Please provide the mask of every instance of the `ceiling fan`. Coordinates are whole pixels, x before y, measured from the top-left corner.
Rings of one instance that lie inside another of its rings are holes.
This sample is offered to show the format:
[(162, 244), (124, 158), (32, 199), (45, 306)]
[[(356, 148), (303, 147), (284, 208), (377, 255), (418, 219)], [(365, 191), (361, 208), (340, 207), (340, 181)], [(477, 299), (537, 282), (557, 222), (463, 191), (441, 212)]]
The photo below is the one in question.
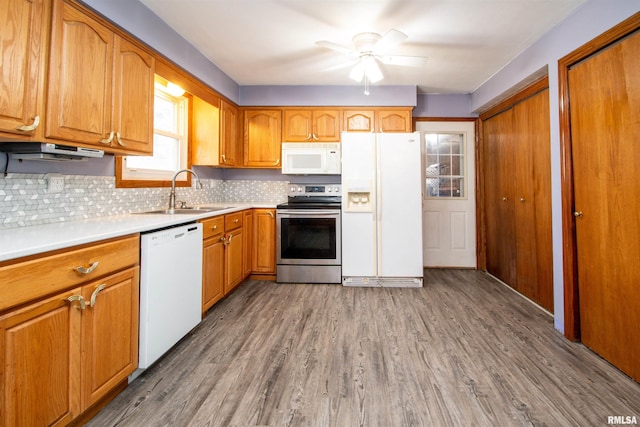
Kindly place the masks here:
[(365, 88), (364, 94), (369, 95), (369, 83), (374, 83), (383, 79), (383, 75), (377, 61), (388, 65), (411, 66), (418, 66), (423, 64), (426, 59), (425, 57), (410, 56), (388, 55), (387, 52), (407, 38), (407, 35), (400, 31), (392, 29), (382, 36), (378, 33), (368, 32), (360, 33), (354, 36), (352, 40), (355, 49), (348, 48), (332, 42), (326, 41), (320, 41), (316, 42), (317, 45), (356, 57), (355, 65), (348, 76), (359, 83), (364, 80)]

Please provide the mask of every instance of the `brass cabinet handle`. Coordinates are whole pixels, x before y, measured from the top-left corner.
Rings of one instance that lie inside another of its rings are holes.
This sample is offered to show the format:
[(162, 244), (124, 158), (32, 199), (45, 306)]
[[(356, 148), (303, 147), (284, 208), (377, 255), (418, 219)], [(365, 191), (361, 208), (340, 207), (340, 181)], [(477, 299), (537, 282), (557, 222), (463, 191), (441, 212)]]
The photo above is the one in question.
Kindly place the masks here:
[(280, 159), (277, 159), (275, 163), (274, 162), (274, 166), (278, 166), (280, 163)]
[(267, 212), (271, 218), (274, 218), (274, 216), (273, 212), (269, 211)]
[(233, 236), (234, 235), (230, 234), (227, 239), (225, 245), (227, 245), (231, 244), (231, 241)]
[(76, 271), (81, 274), (85, 275), (90, 273), (94, 271), (97, 267), (99, 263), (99, 261), (95, 261), (87, 268), (80, 266), (76, 267), (75, 270)]
[(502, 200), (506, 202), (507, 200), (508, 202), (508, 198), (507, 197), (503, 197)]
[(220, 238), (220, 242), (221, 240), (225, 246), (227, 243), (226, 237), (225, 236), (221, 236)]
[(221, 155), (222, 161), (222, 163), (226, 163), (226, 158), (225, 154), (223, 154)]
[(98, 294), (106, 288), (106, 284), (101, 284), (95, 289), (91, 296), (90, 301), (90, 307), (94, 307), (95, 305), (96, 299)]
[(86, 303), (84, 298), (80, 295), (73, 295), (66, 298), (66, 302), (72, 303), (75, 301), (79, 301), (79, 309), (81, 310), (85, 310), (86, 308)]
[(116, 140), (119, 145), (123, 147), (126, 147), (126, 142), (125, 144), (122, 140), (121, 142), (121, 136), (120, 132), (116, 132)]
[(525, 198), (521, 197), (520, 200), (520, 202), (525, 202)]
[(101, 143), (106, 145), (110, 144), (113, 140), (114, 136), (114, 133), (115, 132), (111, 131), (108, 138), (103, 139), (99, 141)]
[(40, 119), (39, 115), (36, 115), (33, 119), (33, 121), (31, 125), (24, 125), (17, 128), (17, 130), (25, 132), (29, 132), (34, 130), (38, 127), (40, 123)]

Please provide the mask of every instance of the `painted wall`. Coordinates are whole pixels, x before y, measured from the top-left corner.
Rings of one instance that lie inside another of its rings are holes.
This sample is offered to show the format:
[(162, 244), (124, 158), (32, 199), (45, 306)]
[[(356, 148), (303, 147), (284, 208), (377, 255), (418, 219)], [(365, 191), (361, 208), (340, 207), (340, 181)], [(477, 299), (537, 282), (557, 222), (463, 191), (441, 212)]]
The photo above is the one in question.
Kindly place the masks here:
[(564, 332), (564, 307), (562, 251), (562, 203), (560, 157), (558, 74), (558, 60), (632, 15), (640, 11), (640, 2), (625, 0), (589, 0), (565, 20), (555, 27), (471, 94), (471, 111), (477, 111), (501, 98), (503, 94), (509, 92), (512, 87), (517, 86), (543, 67), (548, 66), (549, 76), (550, 114), (551, 133), (550, 137), (552, 198), (552, 222), (554, 261), (554, 324), (557, 329)]
[(240, 106), (320, 106), (324, 105), (341, 106), (416, 106), (417, 86), (382, 86), (371, 85), (370, 90), (370, 95), (364, 95), (363, 86), (240, 86)]
[(418, 94), (417, 99), (417, 104), (413, 111), (413, 117), (453, 117), (460, 118), (477, 117), (477, 113), (472, 113), (470, 108), (471, 104), (471, 94)]

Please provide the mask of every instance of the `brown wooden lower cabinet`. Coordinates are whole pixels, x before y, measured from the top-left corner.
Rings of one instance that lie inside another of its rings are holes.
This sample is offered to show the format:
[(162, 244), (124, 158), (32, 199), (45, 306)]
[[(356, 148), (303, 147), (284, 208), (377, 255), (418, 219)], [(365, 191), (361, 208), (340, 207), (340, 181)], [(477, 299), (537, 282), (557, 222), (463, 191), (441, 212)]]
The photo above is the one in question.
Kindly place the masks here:
[[(0, 426), (66, 425), (103, 398), (130, 375), (138, 365), (138, 350), (139, 267), (135, 265), (115, 272), (101, 270), (97, 263), (96, 275), (80, 286), (60, 291), (47, 298), (33, 298), (32, 302), (10, 309), (0, 316)], [(23, 273), (24, 286), (29, 286), (29, 271), (54, 268), (60, 261), (68, 260), (72, 265), (84, 266), (90, 253), (94, 262), (99, 261), (90, 247), (70, 252), (68, 256), (60, 254), (0, 267), (0, 279), (6, 279), (5, 274)], [(125, 251), (121, 262), (138, 264), (136, 237), (123, 239), (127, 245), (112, 244)]]
[(243, 265), (244, 242), (243, 239), (243, 230), (241, 227), (226, 233), (226, 237), (224, 259), (224, 292), (226, 296), (241, 283), (244, 278), (243, 273), (244, 272)]
[(276, 229), (275, 209), (254, 209), (254, 215), (253, 264), (253, 274), (262, 275), (275, 275), (276, 269), (276, 240), (275, 227)]
[(203, 314), (224, 296), (223, 284), (224, 280), (224, 217), (220, 216), (200, 221), (203, 225), (203, 281), (202, 312)]

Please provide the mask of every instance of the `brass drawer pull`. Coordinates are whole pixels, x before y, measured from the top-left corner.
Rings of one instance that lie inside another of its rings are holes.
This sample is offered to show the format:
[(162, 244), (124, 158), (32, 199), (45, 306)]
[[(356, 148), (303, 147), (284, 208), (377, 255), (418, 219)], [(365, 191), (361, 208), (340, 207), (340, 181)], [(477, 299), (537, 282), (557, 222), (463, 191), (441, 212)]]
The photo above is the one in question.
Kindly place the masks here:
[(99, 141), (101, 143), (106, 145), (110, 144), (113, 140), (114, 136), (114, 133), (115, 132), (111, 131), (108, 138), (103, 139)]
[(33, 120), (33, 123), (30, 125), (26, 125), (18, 127), (17, 130), (25, 132), (29, 132), (34, 130), (38, 127), (40, 122), (40, 118), (39, 115), (36, 115)]
[(99, 263), (98, 261), (94, 261), (88, 268), (86, 268), (82, 266), (76, 267), (75, 270), (76, 271), (81, 274), (85, 275), (90, 273), (94, 271), (97, 267)]
[(116, 139), (118, 144), (123, 147), (126, 147), (126, 142), (125, 144), (122, 140), (121, 142), (121, 136), (120, 132), (116, 132)]
[(90, 307), (94, 307), (96, 302), (97, 295), (106, 288), (106, 284), (101, 284), (95, 289), (91, 296), (90, 303)]
[(85, 300), (82, 295), (73, 295), (66, 298), (66, 302), (72, 303), (75, 301), (79, 301), (79, 308), (80, 310), (84, 310), (86, 309), (86, 305)]

